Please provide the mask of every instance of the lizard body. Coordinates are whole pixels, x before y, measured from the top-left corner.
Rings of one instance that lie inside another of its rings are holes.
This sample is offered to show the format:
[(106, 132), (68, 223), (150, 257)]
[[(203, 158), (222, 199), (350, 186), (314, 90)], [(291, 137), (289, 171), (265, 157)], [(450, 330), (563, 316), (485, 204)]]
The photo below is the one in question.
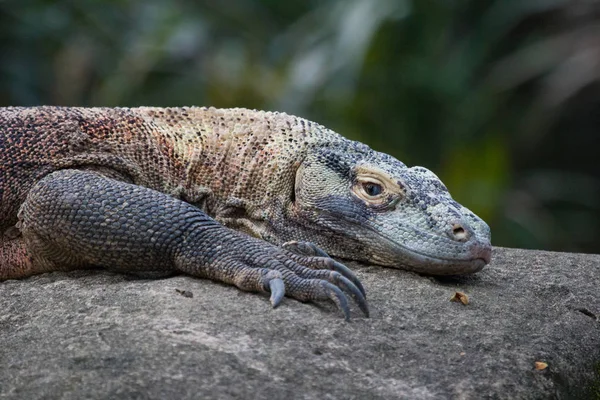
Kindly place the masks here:
[(348, 316), (346, 293), (353, 297), (364, 312), (368, 313), (363, 286), (347, 268), (327, 255), (435, 274), (475, 273), (491, 260), (490, 230), (482, 220), (452, 199), (442, 182), (432, 173), (423, 167), (409, 168), (389, 155), (373, 151), (364, 144), (348, 140), (319, 124), (285, 114), (242, 109), (188, 108), (127, 108), (9, 107), (0, 110), (0, 280), (24, 277), (47, 271), (91, 267), (103, 267), (150, 276), (158, 276), (178, 271), (234, 284), (244, 290), (271, 292), (271, 301), (277, 306), (284, 294), (302, 300), (332, 299)]

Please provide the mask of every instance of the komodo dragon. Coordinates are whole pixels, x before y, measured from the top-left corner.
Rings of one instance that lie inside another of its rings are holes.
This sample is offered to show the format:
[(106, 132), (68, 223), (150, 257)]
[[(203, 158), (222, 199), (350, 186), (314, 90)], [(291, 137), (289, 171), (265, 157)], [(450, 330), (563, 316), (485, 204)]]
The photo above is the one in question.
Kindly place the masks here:
[(491, 260), (490, 229), (481, 219), (452, 199), (443, 183), (430, 171), (422, 167), (409, 168), (391, 156), (374, 151), (360, 142), (351, 141), (315, 123), (283, 113), (238, 109), (193, 108), (124, 108), (10, 107), (0, 109), (0, 280), (28, 277), (42, 272), (98, 267), (150, 277), (165, 276), (177, 272), (228, 283), (246, 291), (269, 292), (272, 305), (277, 306), (285, 295), (303, 301), (331, 299), (349, 319), (348, 295), (352, 297), (365, 315), (369, 313), (362, 284), (348, 268), (327, 255), (431, 274), (459, 274), (479, 271)]

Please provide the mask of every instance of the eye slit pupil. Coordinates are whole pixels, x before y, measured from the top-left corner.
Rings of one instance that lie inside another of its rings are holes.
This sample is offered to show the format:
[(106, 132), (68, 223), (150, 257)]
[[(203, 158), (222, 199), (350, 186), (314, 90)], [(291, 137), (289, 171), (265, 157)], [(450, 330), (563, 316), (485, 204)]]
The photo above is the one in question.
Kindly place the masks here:
[(362, 185), (366, 193), (370, 196), (376, 196), (382, 193), (382, 186), (374, 183), (369, 182)]

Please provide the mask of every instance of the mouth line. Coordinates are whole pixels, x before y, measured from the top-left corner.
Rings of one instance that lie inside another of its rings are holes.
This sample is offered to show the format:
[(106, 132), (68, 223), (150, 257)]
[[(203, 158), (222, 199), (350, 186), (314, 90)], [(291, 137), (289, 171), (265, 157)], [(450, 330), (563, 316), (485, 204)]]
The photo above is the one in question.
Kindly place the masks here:
[(434, 262), (439, 264), (458, 265), (469, 265), (474, 263), (480, 260), (484, 262), (484, 264), (488, 264), (488, 261), (482, 257), (464, 258), (446, 258), (433, 256), (429, 254), (424, 253), (411, 249), (410, 249), (395, 242), (386, 237), (382, 236), (382, 237), (396, 246), (401, 247), (405, 254), (409, 254), (412, 258), (420, 258), (424, 260), (430, 260)]

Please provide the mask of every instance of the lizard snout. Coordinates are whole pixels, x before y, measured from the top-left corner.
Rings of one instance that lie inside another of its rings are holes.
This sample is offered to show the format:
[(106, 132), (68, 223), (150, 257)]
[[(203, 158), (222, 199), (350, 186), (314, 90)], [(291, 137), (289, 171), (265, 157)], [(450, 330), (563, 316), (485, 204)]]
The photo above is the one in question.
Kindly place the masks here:
[(455, 222), (450, 223), (446, 232), (448, 237), (457, 242), (463, 243), (468, 247), (468, 251), (472, 259), (481, 259), (487, 264), (490, 262), (492, 249), (489, 238), (481, 234), (477, 234), (473, 228), (462, 222), (453, 221)]

